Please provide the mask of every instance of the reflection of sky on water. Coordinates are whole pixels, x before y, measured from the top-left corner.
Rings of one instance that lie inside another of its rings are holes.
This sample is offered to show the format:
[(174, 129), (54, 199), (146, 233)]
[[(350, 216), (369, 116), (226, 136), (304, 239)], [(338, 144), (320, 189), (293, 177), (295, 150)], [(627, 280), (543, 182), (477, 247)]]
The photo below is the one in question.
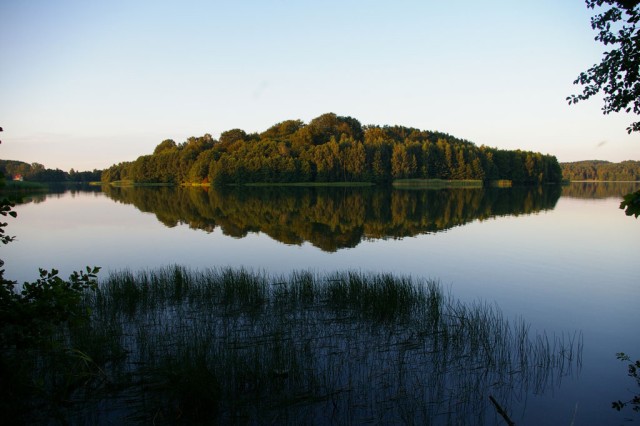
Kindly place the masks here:
[(538, 420), (535, 407), (555, 413), (562, 424), (569, 424), (578, 403), (576, 424), (608, 423), (622, 418), (610, 408), (610, 401), (623, 398), (633, 384), (626, 376), (624, 365), (614, 358), (619, 350), (640, 358), (640, 339), (636, 330), (640, 320), (637, 263), (637, 244), (640, 233), (640, 220), (626, 217), (618, 208), (619, 198), (594, 199), (561, 198), (553, 210), (530, 215), (503, 217), (475, 222), (440, 233), (421, 235), (400, 240), (368, 240), (351, 249), (345, 249), (332, 253), (324, 252), (308, 243), (298, 246), (281, 244), (262, 234), (251, 233), (246, 238), (238, 239), (223, 235), (219, 227), (209, 234), (183, 225), (167, 229), (153, 214), (142, 213), (133, 206), (114, 202), (101, 194), (70, 194), (47, 199), (44, 203), (17, 205), (18, 219), (9, 218), (8, 234), (18, 236), (17, 241), (1, 249), (7, 276), (20, 281), (36, 279), (38, 267), (57, 267), (66, 277), (72, 270), (88, 265), (104, 266), (104, 273), (125, 268), (137, 269), (152, 268), (174, 263), (201, 268), (217, 266), (241, 266), (273, 273), (286, 273), (292, 269), (385, 271), (438, 279), (458, 297), (466, 301), (482, 300), (497, 304), (508, 317), (521, 316), (530, 323), (533, 331), (545, 329), (550, 335), (583, 331), (585, 348), (583, 371), (577, 380), (566, 380), (554, 395), (528, 398), (526, 416), (518, 424), (535, 424)]

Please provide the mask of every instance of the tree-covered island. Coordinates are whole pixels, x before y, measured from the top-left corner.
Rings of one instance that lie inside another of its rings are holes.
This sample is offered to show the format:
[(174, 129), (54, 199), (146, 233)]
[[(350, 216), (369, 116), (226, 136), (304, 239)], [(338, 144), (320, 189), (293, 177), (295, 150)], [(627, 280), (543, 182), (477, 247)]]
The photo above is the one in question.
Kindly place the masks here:
[(562, 181), (562, 171), (555, 156), (518, 150), (504, 150), (482, 146), (444, 133), (401, 126), (363, 125), (356, 119), (327, 112), (306, 124), (299, 120), (288, 120), (278, 123), (261, 133), (247, 133), (239, 128), (223, 132), (217, 141), (209, 133), (201, 137), (191, 137), (179, 144), (170, 139), (161, 142), (150, 155), (143, 155), (134, 161), (115, 164), (102, 173), (102, 182), (130, 181), (138, 183), (198, 184), (226, 185), (224, 184), (315, 182), (366, 182), (387, 183), (397, 179), (507, 180), (517, 183), (545, 183)]

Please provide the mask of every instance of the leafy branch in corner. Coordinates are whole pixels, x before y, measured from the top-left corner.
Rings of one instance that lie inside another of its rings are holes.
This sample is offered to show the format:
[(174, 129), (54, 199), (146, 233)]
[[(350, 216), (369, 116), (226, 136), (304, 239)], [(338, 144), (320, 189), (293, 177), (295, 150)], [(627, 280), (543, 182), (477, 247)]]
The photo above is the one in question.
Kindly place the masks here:
[(53, 332), (55, 327), (64, 323), (72, 324), (81, 322), (86, 319), (88, 312), (82, 308), (82, 295), (87, 290), (95, 290), (97, 286), (97, 275), (100, 267), (88, 268), (84, 271), (77, 271), (72, 273), (67, 281), (59, 277), (56, 268), (49, 271), (40, 268), (40, 276), (36, 281), (31, 283), (25, 282), (20, 293), (14, 291), (11, 285), (6, 286), (1, 297), (0, 320), (3, 324), (3, 330), (0, 334), (0, 341), (2, 345), (21, 347), (37, 345)]
[[(0, 203), (0, 215), (5, 216), (17, 217), (17, 213), (11, 209), (15, 206), (8, 199), (4, 198)], [(3, 244), (7, 244), (16, 238), (11, 236), (6, 235), (4, 229), (8, 224), (5, 222), (0, 222), (0, 240)]]
[[(50, 351), (55, 344), (53, 337), (62, 326), (82, 323), (88, 321), (90, 313), (83, 305), (84, 294), (89, 290), (95, 291), (98, 285), (97, 278), (100, 267), (86, 267), (85, 270), (73, 272), (67, 280), (60, 278), (56, 269), (51, 270), (39, 269), (39, 278), (33, 282), (25, 282), (20, 290), (16, 290), (16, 282), (5, 278), (4, 269), (0, 269), (0, 410), (3, 414), (3, 420), (7, 419), (24, 421), (23, 417), (36, 398), (38, 386), (34, 383), (28, 353), (40, 350)], [(17, 214), (13, 209), (15, 204), (3, 197), (0, 201), (0, 215), (4, 217), (10, 216), (16, 218)], [(0, 220), (0, 242), (7, 245), (16, 238), (5, 233), (7, 223)], [(84, 364), (89, 357), (77, 349), (70, 348), (65, 351), (69, 358), (77, 358), (82, 355)], [(4, 185), (4, 177), (0, 172), (0, 186)], [(69, 376), (68, 371), (59, 371), (64, 376)], [(0, 259), (0, 268), (5, 263)]]
[[(61, 324), (83, 321), (88, 315), (82, 308), (82, 297), (86, 290), (95, 290), (97, 286), (97, 275), (99, 267), (86, 267), (86, 270), (73, 272), (67, 280), (60, 278), (56, 269), (50, 271), (39, 269), (40, 276), (34, 283), (25, 282), (19, 292), (15, 288), (17, 282), (4, 278), (4, 270), (0, 268), (0, 350), (38, 346)], [(4, 198), (0, 203), (0, 215), (16, 217), (16, 212), (12, 210), (13, 204)], [(16, 238), (6, 235), (4, 229), (8, 224), (0, 221), (0, 240), (4, 245), (12, 241)], [(0, 266), (4, 263), (0, 259)]]
[[(640, 378), (639, 374), (640, 368), (640, 360), (636, 360), (635, 362), (632, 362), (630, 357), (624, 353), (617, 353), (616, 358), (624, 362), (630, 362), (628, 366), (628, 376), (634, 378), (640, 387)], [(630, 401), (624, 402), (620, 400), (612, 402), (612, 408), (613, 408), (619, 411), (627, 405), (631, 405), (633, 410), (640, 413), (640, 394), (634, 396)]]
[(620, 209), (625, 209), (626, 207), (625, 213), (628, 217), (634, 215), (637, 219), (640, 214), (640, 190), (633, 193), (631, 193), (624, 196), (622, 201), (620, 205)]
[[(586, 71), (581, 73), (573, 83), (584, 86), (581, 94), (568, 96), (566, 100), (571, 104), (575, 104), (582, 100), (586, 100), (602, 91), (604, 95), (604, 105), (602, 109), (604, 114), (623, 111), (640, 115), (640, 34), (638, 26), (640, 19), (640, 12), (637, 6), (639, 2), (635, 0), (586, 0), (587, 7), (594, 10), (596, 6), (601, 7), (605, 4), (611, 6), (608, 10), (602, 12), (591, 18), (591, 27), (598, 32), (595, 40), (613, 48), (605, 53), (600, 63), (594, 65)], [(640, 131), (640, 121), (635, 121), (627, 129), (628, 133)]]

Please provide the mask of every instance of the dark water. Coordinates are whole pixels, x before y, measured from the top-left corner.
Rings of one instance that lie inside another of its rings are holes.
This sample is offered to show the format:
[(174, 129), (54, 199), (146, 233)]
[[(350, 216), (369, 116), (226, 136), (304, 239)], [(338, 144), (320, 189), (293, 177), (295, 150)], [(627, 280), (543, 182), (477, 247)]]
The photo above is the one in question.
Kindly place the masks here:
[(533, 391), (517, 397), (510, 409), (517, 424), (621, 424), (632, 412), (618, 413), (610, 408), (611, 401), (626, 398), (635, 385), (626, 375), (625, 366), (614, 358), (620, 350), (640, 358), (640, 341), (636, 329), (640, 320), (637, 258), (640, 221), (624, 215), (618, 208), (622, 194), (638, 189), (639, 184), (573, 184), (567, 187), (424, 190), (385, 190), (373, 188), (230, 188), (223, 191), (167, 188), (108, 188), (103, 192), (71, 192), (42, 196), (15, 208), (20, 216), (9, 223), (9, 234), (18, 236), (17, 242), (2, 248), (8, 277), (21, 281), (35, 279), (38, 267), (56, 267), (66, 274), (85, 265), (103, 266), (103, 274), (127, 268), (134, 270), (177, 264), (198, 268), (217, 266), (240, 266), (276, 274), (295, 270), (330, 271), (352, 269), (367, 272), (388, 272), (437, 279), (457, 298), (467, 302), (481, 301), (497, 305), (507, 317), (524, 319), (534, 332), (546, 332), (549, 336), (582, 333), (584, 344), (582, 369), (557, 380), (542, 393)]

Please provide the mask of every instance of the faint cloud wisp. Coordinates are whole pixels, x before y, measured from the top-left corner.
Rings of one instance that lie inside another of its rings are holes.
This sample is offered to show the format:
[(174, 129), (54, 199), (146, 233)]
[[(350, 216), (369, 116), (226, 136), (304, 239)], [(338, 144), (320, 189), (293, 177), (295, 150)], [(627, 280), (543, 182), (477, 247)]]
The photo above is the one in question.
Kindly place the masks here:
[(267, 81), (263, 80), (253, 92), (252, 96), (254, 100), (258, 100), (262, 95), (269, 85)]

